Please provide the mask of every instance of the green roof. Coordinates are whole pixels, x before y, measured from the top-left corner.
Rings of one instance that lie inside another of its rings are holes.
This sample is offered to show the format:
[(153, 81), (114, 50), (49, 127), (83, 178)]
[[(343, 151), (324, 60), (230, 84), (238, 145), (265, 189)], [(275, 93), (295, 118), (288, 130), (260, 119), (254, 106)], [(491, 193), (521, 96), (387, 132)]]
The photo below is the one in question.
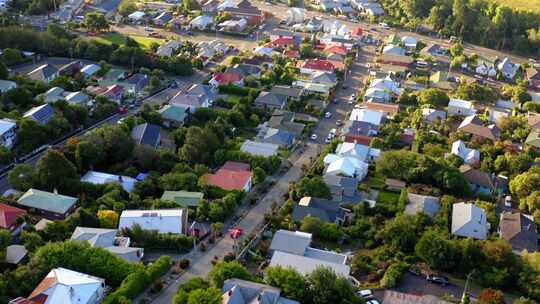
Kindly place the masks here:
[(536, 130), (532, 130), (534, 131), (531, 131), (526, 140), (525, 143), (531, 146), (538, 148), (540, 148), (540, 132)]
[(177, 191), (165, 191), (162, 196), (160, 200), (172, 201), (177, 203), (180, 205), (190, 207), (196, 207), (201, 199), (203, 199), (204, 195), (203, 193), (199, 192)]
[(180, 122), (184, 122), (185, 119), (187, 115), (187, 107), (185, 107), (178, 105), (167, 105), (159, 111), (163, 119)]
[(74, 197), (66, 196), (44, 191), (39, 190), (35, 189), (30, 189), (18, 199), (18, 204), (28, 207), (39, 209), (56, 213), (60, 214), (64, 214), (76, 203), (78, 199)]

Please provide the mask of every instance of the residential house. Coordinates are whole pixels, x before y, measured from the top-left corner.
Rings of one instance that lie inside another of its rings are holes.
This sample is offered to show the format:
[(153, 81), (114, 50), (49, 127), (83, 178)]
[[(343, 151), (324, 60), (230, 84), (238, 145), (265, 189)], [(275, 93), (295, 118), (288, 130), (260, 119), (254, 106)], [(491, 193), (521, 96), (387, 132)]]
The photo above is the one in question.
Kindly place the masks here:
[(303, 94), (303, 90), (300, 88), (296, 88), (289, 86), (275, 85), (277, 86), (272, 87), (271, 92), (270, 90), (271, 93), (286, 96), (288, 100), (300, 101), (301, 98)]
[(429, 79), (429, 83), (430, 87), (432, 87), (447, 91), (451, 91), (456, 89), (457, 87), (457, 83), (450, 80), (449, 75), (448, 77), (448, 72), (444, 71), (437, 71), (431, 75)]
[(291, 132), (284, 129), (280, 129), (264, 126), (259, 129), (260, 130), (257, 135), (257, 141), (264, 143), (267, 143), (277, 145), (282, 148), (290, 148), (294, 144), (296, 136), (295, 134)]
[(52, 219), (64, 219), (73, 212), (75, 211), (78, 198), (58, 194), (56, 191), (54, 193), (33, 189), (29, 189), (17, 200), (17, 204), (27, 209), (35, 210), (47, 218)]
[(473, 168), (469, 165), (462, 165), (459, 169), (468, 183), (470, 187), (473, 192), (488, 195), (494, 194), (501, 193), (505, 192), (506, 188), (504, 181), (500, 180), (500, 177), (495, 177), (489, 174), (478, 169)]
[(221, 31), (231, 33), (241, 33), (245, 31), (247, 29), (248, 25), (246, 19), (230, 19), (218, 24), (217, 26), (220, 32)]
[(342, 157), (353, 157), (363, 162), (371, 163), (377, 161), (382, 151), (379, 149), (372, 148), (366, 145), (355, 143), (345, 142), (341, 143), (336, 147), (335, 154)]
[(81, 182), (86, 182), (98, 185), (101, 185), (111, 183), (118, 183), (126, 192), (131, 193), (134, 189), (137, 180), (131, 177), (127, 176), (117, 175), (106, 173), (94, 171), (89, 171), (81, 178)]
[(243, 86), (243, 78), (244, 78), (240, 73), (234, 72), (217, 72), (213, 74), (213, 76), (209, 82), (209, 83), (212, 87), (216, 88), (223, 85), (230, 85), (230, 84), (239, 86)]
[(179, 104), (173, 104), (175, 103), (166, 105), (158, 111), (162, 119), (165, 126), (168, 127), (177, 127), (183, 125), (185, 121), (189, 115), (190, 111), (188, 106)]
[(329, 72), (320, 71), (312, 74), (311, 77), (310, 81), (313, 83), (326, 85), (332, 88), (336, 86), (337, 82), (337, 77), (335, 73)]
[(265, 13), (255, 6), (252, 5), (250, 1), (246, 0), (241, 0), (236, 6), (232, 7), (226, 7), (223, 11), (231, 14), (232, 18), (245, 19), (251, 25), (255, 25), (263, 23), (265, 19)]
[(452, 144), (451, 153), (452, 154), (457, 156), (461, 158), (464, 162), (466, 164), (474, 166), (474, 165), (478, 165), (480, 161), (480, 153), (477, 149), (468, 148), (465, 143), (461, 140), (457, 140)]
[(333, 154), (327, 154), (323, 160), (326, 167), (325, 172), (326, 175), (337, 175), (350, 177), (358, 179), (359, 181), (364, 179), (367, 175), (369, 165), (366, 163), (354, 157), (344, 157)]
[(536, 149), (540, 148), (540, 130), (538, 129), (533, 129), (526, 138), (525, 143), (526, 144), (533, 147), (538, 148)]
[(538, 90), (540, 89), (540, 73), (536, 68), (530, 67), (525, 70), (525, 79), (527, 80), (529, 87)]
[(84, 227), (79, 226), (75, 228), (70, 240), (76, 240), (89, 243), (91, 247), (97, 247), (102, 248), (121, 258), (131, 262), (138, 262), (143, 258), (144, 252), (143, 248), (130, 247), (130, 239), (127, 237), (117, 237), (118, 229), (107, 229)]
[(164, 44), (159, 47), (156, 52), (156, 55), (163, 57), (170, 57), (175, 55), (178, 50), (182, 47), (183, 43), (180, 41), (174, 40), (170, 40)]
[(151, 210), (126, 210), (122, 211), (119, 221), (119, 230), (126, 229), (132, 229), (134, 225), (138, 225), (145, 230), (154, 230), (161, 233), (187, 234), (189, 229), (188, 224), (188, 213), (186, 209), (153, 209)]
[(15, 144), (17, 136), (16, 133), (16, 129), (17, 127), (16, 122), (10, 119), (4, 118), (6, 119), (0, 119), (0, 144), (8, 149), (12, 149)]
[(199, 96), (202, 102), (201, 103), (201, 107), (210, 107), (217, 97), (216, 89), (208, 85), (198, 84), (192, 84), (186, 91), (187, 96), (188, 95), (194, 95)]
[(490, 229), (490, 225), (487, 220), (487, 216), (485, 210), (471, 203), (460, 202), (453, 205), (452, 216), (451, 233), (458, 236), (483, 240), (487, 239)]
[(99, 96), (102, 96), (113, 102), (119, 103), (122, 101), (124, 94), (124, 87), (120, 85), (115, 84), (115, 85), (108, 86), (104, 92), (100, 93)]
[(155, 149), (159, 147), (161, 143), (161, 127), (157, 125), (146, 123), (135, 126), (132, 130), (131, 135), (132, 139), (139, 145), (147, 145)]
[(401, 42), (405, 48), (406, 47), (408, 49), (416, 49), (418, 43), (418, 39), (416, 37), (410, 36), (404, 36), (401, 38)]
[(497, 126), (493, 124), (485, 126), (482, 120), (476, 115), (472, 115), (466, 117), (462, 122), (458, 128), (458, 130), (471, 135), (478, 138), (487, 139), (494, 141), (499, 138), (500, 134), (500, 130)]
[(336, 45), (327, 45), (324, 49), (324, 53), (328, 54), (327, 55), (326, 58), (330, 60), (344, 60), (345, 56), (348, 54), (348, 50), (344, 46)]
[[(274, 56), (280, 54), (271, 47), (267, 46), (262, 45), (264, 46), (259, 46), (254, 48), (252, 52), (256, 57), (268, 58), (272, 58)], [(245, 59), (243, 62), (246, 63)]]
[(305, 125), (294, 121), (297, 114), (293, 112), (280, 110), (275, 109), (271, 117), (266, 124), (268, 128), (273, 128), (283, 130), (293, 134), (295, 138), (296, 137), (300, 136), (303, 132)]
[(44, 93), (43, 94), (43, 101), (47, 103), (55, 103), (55, 102), (60, 100), (64, 100), (63, 92), (64, 94), (65, 90), (63, 88), (57, 87), (53, 87)]
[(422, 115), (425, 121), (429, 123), (441, 122), (445, 120), (446, 118), (446, 112), (441, 110), (434, 109), (428, 108), (423, 108), (422, 111)]
[(293, 37), (286, 36), (286, 37), (282, 36), (278, 36), (273, 39), (268, 43), (264, 46), (280, 51), (290, 48), (292, 48), (298, 45), (297, 40)]
[(385, 119), (391, 119), (399, 112), (399, 108), (400, 108), (398, 104), (393, 104), (374, 102), (366, 102), (365, 105), (366, 109), (371, 110), (378, 111), (383, 113)]
[(13, 81), (5, 80), (0, 80), (0, 93), (4, 93), (11, 90), (16, 88), (17, 87), (17, 83)]
[(168, 23), (173, 19), (173, 16), (171, 12), (165, 11), (163, 12), (162, 12), (157, 16), (153, 19), (154, 24), (158, 26), (164, 26)]
[(85, 105), (90, 101), (90, 97), (86, 94), (81, 91), (76, 91), (78, 92), (69, 92), (65, 97), (66, 102), (67, 102), (72, 105)]
[(131, 93), (136, 94), (143, 91), (149, 84), (149, 77), (147, 74), (137, 73), (131, 76), (127, 79), (127, 83), (126, 87), (128, 87), (127, 91)]
[(133, 22), (137, 22), (142, 20), (146, 15), (143, 11), (136, 11), (128, 15), (128, 19)]
[(527, 122), (529, 127), (533, 130), (535, 130), (540, 129), (540, 114), (532, 112), (528, 112), (527, 115)]
[(525, 250), (531, 253), (538, 251), (538, 244), (539, 236), (535, 222), (533, 217), (520, 212), (504, 211), (500, 214), (499, 229), (499, 236), (509, 242), (515, 252), (520, 253)]
[(358, 179), (343, 176), (335, 175), (324, 175), (323, 178), (330, 190), (332, 195), (332, 200), (334, 201), (350, 203), (354, 203), (358, 202), (359, 197), (358, 188)]
[(370, 83), (369, 88), (374, 88), (386, 91), (390, 93), (393, 97), (397, 97), (401, 94), (401, 90), (399, 87), (399, 83), (395, 81), (389, 76), (385, 77), (387, 78), (381, 78), (375, 79)]
[(0, 203), (0, 228), (8, 230), (13, 234), (17, 234), (21, 231), (24, 226), (24, 221), (17, 220), (26, 214), (26, 211), (22, 209), (2, 203)]
[(208, 184), (213, 186), (218, 187), (224, 190), (242, 190), (246, 192), (250, 192), (252, 185), (252, 177), (253, 175), (250, 169), (250, 165), (245, 163), (231, 161), (227, 161), (218, 171), (213, 174), (206, 174), (207, 182)]
[(497, 68), (502, 74), (506, 79), (514, 79), (520, 67), (520, 65), (518, 64), (514, 64), (511, 60), (510, 58), (506, 57), (501, 61), (497, 64)]
[(323, 59), (306, 59), (308, 60), (300, 61), (298, 63), (298, 69), (299, 67), (301, 73), (304, 74), (314, 74), (317, 72), (332, 72), (332, 73), (337, 69), (335, 65), (331, 61)]
[(200, 201), (204, 198), (204, 194), (200, 192), (178, 191), (164, 191), (163, 196), (162, 194), (161, 200), (174, 202), (183, 207), (197, 207)]
[(450, 98), (447, 111), (448, 112), (448, 116), (468, 116), (476, 114), (476, 108), (475, 110), (473, 102), (458, 99)]
[(500, 126), (503, 121), (509, 117), (510, 117), (512, 111), (510, 109), (495, 107), (489, 106), (491, 107), (487, 107), (486, 112), (488, 115), (488, 121), (494, 124), (498, 127)]
[(243, 78), (250, 76), (257, 78), (259, 78), (260, 77), (262, 72), (262, 68), (257, 65), (242, 63), (238, 64), (236, 64), (232, 67), (228, 67), (225, 72), (228, 73), (237, 73), (241, 74)]
[(84, 76), (84, 77), (88, 78), (94, 76), (101, 68), (99, 65), (95, 64), (88, 64), (83, 67), (82, 68), (80, 71)]
[(209, 0), (207, 1), (202, 3), (201, 8), (202, 12), (206, 14), (216, 14), (218, 10), (218, 5), (219, 7), (220, 1), (218, 0)]
[(385, 290), (383, 298), (382, 303), (387, 304), (448, 304), (452, 304), (452, 302), (445, 301), (436, 296), (429, 294), (423, 294), (423, 295), (408, 293), (404, 293), (392, 290)]
[(363, 97), (364, 101), (369, 102), (378, 102), (383, 103), (390, 102), (392, 99), (392, 95), (387, 91), (381, 89), (375, 88), (368, 88), (365, 93)]
[(379, 130), (379, 126), (372, 124), (368, 122), (360, 121), (356, 121), (346, 120), (342, 129), (342, 137), (345, 142), (356, 143), (366, 145), (370, 145), (372, 139), (377, 135)]
[(308, 233), (283, 230), (278, 230), (273, 237), (269, 250), (272, 256), (269, 267), (280, 266), (284, 268), (291, 267), (303, 275), (307, 275), (320, 267), (327, 267), (331, 269), (338, 275), (344, 277), (348, 277), (350, 272), (350, 267), (346, 265), (347, 257), (346, 255), (324, 250), (317, 249), (310, 247), (312, 235)]
[(405, 49), (393, 44), (389, 44), (384, 47), (381, 55), (375, 60), (381, 67), (382, 71), (395, 72), (402, 72), (406, 71), (413, 62), (414, 61), (412, 57), (406, 55), (407, 51)]
[(408, 203), (405, 207), (405, 213), (407, 214), (414, 215), (421, 212), (427, 215), (431, 218), (434, 218), (440, 208), (440, 198), (438, 197), (427, 195), (423, 195), (409, 192), (407, 195), (407, 199)]
[(246, 140), (242, 145), (240, 149), (243, 152), (255, 156), (270, 157), (278, 154), (279, 145), (271, 143), (260, 142), (248, 140)]
[[(207, 29), (213, 24), (214, 20), (211, 16), (205, 15), (201, 15), (196, 17), (190, 21), (189, 26), (192, 29), (194, 29), (202, 31)], [(211, 0), (207, 2), (213, 2), (216, 0)]]
[(488, 62), (482, 61), (477, 65), (475, 69), (475, 73), (483, 76), (492, 77), (496, 77), (497, 75), (497, 70), (493, 64)]
[(448, 57), (448, 49), (444, 48), (440, 45), (439, 44), (429, 43), (420, 51), (420, 54), (423, 55), (431, 56), (437, 59), (438, 60), (443, 59), (447, 59)]
[(34, 107), (29, 110), (23, 114), (23, 118), (35, 120), (38, 124), (42, 125), (45, 125), (52, 119), (55, 114), (54, 109), (51, 105), (47, 104), (42, 105)]
[(384, 115), (382, 112), (368, 109), (358, 108), (354, 108), (351, 113), (349, 119), (349, 120), (366, 122), (372, 124), (376, 126), (380, 126), (383, 123), (384, 119)]
[(258, 107), (260, 107), (264, 109), (277, 109), (281, 110), (284, 109), (287, 104), (287, 96), (266, 91), (262, 91), (254, 101), (254, 105)]
[(27, 255), (28, 254), (28, 250), (22, 245), (10, 245), (5, 248), (5, 262), (9, 264), (17, 265), (20, 264)]
[(59, 303), (68, 304), (96, 304), (101, 302), (104, 297), (105, 291), (105, 280), (101, 278), (96, 277), (64, 268), (53, 268), (47, 275), (38, 285), (30, 295), (26, 298), (19, 297), (9, 302), (9, 304), (55, 304)]
[(52, 81), (58, 77), (59, 76), (59, 72), (57, 68), (50, 64), (45, 64), (38, 67), (27, 74), (27, 75), (30, 79), (44, 82), (48, 83)]
[(333, 88), (334, 87), (328, 84), (314, 83), (308, 80), (309, 81), (301, 80), (296, 80), (291, 84), (295, 87), (303, 90), (307, 95), (312, 94), (316, 94), (329, 95), (331, 92)]
[(58, 72), (60, 76), (73, 76), (78, 73), (79, 73), (81, 69), (83, 66), (82, 62), (78, 60), (76, 60), (62, 66), (58, 71)]
[(233, 278), (224, 281), (222, 292), (222, 304), (258, 303), (277, 304), (300, 304), (299, 302), (282, 297), (281, 296), (281, 289), (267, 285), (239, 279)]

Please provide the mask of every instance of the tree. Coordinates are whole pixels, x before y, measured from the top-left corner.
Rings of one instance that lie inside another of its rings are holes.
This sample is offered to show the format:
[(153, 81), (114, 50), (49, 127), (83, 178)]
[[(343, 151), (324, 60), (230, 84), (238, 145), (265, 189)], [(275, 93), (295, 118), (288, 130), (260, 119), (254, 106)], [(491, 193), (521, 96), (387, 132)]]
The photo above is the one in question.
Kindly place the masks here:
[(449, 50), (452, 57), (457, 57), (463, 55), (464, 49), (463, 45), (459, 42), (452, 45)]
[(0, 79), (7, 79), (9, 76), (9, 72), (6, 66), (3, 62), (0, 62)]
[(426, 231), (415, 246), (415, 253), (428, 264), (432, 268), (443, 270), (450, 270), (454, 268), (456, 262), (458, 262), (458, 253), (452, 241), (448, 239), (448, 235), (445, 233), (431, 229)]
[(105, 228), (110, 228), (108, 229), (116, 228), (118, 223), (119, 217), (118, 213), (112, 210), (100, 210), (97, 212), (97, 216), (100, 224), (100, 227)]
[(17, 49), (9, 48), (5, 48), (2, 54), (2, 58), (4, 63), (9, 66), (17, 64), (24, 60), (21, 51)]
[(233, 278), (249, 280), (251, 276), (245, 267), (236, 261), (226, 262), (223, 261), (218, 263), (213, 267), (208, 276), (214, 286), (218, 288), (222, 288), (224, 281), (228, 279)]
[(128, 0), (124, 1), (121, 1), (118, 7), (118, 11), (123, 17), (127, 17), (128, 16), (132, 13), (136, 11), (137, 11), (137, 7), (134, 1)]
[(104, 156), (104, 152), (101, 146), (97, 146), (89, 141), (81, 141), (76, 145), (75, 154), (75, 160), (77, 164), (78, 169), (82, 172), (86, 170), (91, 168), (102, 161)]
[(505, 303), (504, 299), (504, 295), (502, 291), (490, 288), (486, 288), (481, 291), (478, 299), (478, 303), (481, 304), (503, 304)]
[(34, 184), (36, 179), (35, 172), (33, 167), (27, 164), (19, 164), (14, 167), (8, 174), (8, 180), (11, 185), (16, 189), (22, 191), (26, 191), (31, 188), (32, 188)]
[(302, 43), (300, 46), (300, 54), (302, 58), (309, 58), (314, 56), (313, 46), (309, 43)]
[(75, 165), (66, 158), (62, 152), (50, 148), (40, 159), (37, 163), (36, 170), (37, 179), (44, 188), (50, 190), (56, 189), (60, 191), (69, 189), (73, 184), (74, 181), (78, 181), (78, 177)]
[(210, 164), (213, 159), (214, 153), (220, 144), (220, 140), (214, 132), (207, 127), (203, 129), (198, 127), (190, 127), (185, 137), (184, 144), (179, 150), (179, 154), (180, 158), (193, 164), (197, 163)]
[(540, 299), (540, 252), (534, 252), (530, 253), (526, 252), (523, 252), (523, 266), (519, 275), (518, 285), (525, 295), (531, 298), (536, 299)]
[(220, 290), (216, 288), (212, 287), (207, 289), (198, 289), (190, 292), (188, 297), (187, 304), (222, 304), (222, 294)]
[(435, 88), (430, 88), (422, 90), (418, 93), (418, 97), (417, 98), (418, 102), (423, 105), (431, 105), (435, 107), (443, 107), (447, 106), (449, 102), (449, 98), (447, 94), (443, 91), (439, 89)]
[(382, 239), (385, 243), (390, 245), (394, 248), (403, 252), (412, 252), (424, 229), (429, 220), (426, 214), (421, 213), (413, 216), (405, 214), (401, 214), (395, 217), (394, 219), (386, 221), (385, 226), (377, 233), (377, 238)]
[(540, 188), (540, 173), (534, 170), (530, 170), (518, 175), (511, 180), (509, 184), (509, 187), (512, 194), (520, 198), (525, 198), (530, 194), (536, 189)]
[(340, 303), (364, 303), (364, 301), (355, 295), (355, 290), (354, 288), (345, 277), (338, 276), (329, 268), (320, 267), (315, 270), (308, 276), (307, 280), (310, 287), (308, 292), (311, 299), (310, 303), (317, 304)]
[(322, 177), (318, 176), (310, 177), (304, 177), (296, 183), (295, 188), (296, 197), (301, 198), (305, 196), (330, 199), (331, 198), (331, 194), (330, 190), (328, 186), (324, 181)]
[(253, 184), (258, 184), (262, 182), (266, 179), (266, 173), (262, 168), (258, 167), (257, 167), (253, 169)]
[(45, 243), (42, 238), (39, 234), (35, 232), (23, 231), (21, 235), (23, 242), (24, 245), (27, 250), (31, 252), (35, 251), (35, 250), (45, 244)]
[(88, 30), (92, 32), (100, 32), (109, 28), (109, 24), (104, 14), (95, 12), (90, 12), (92, 13), (87, 13), (85, 17), (85, 24)]
[(283, 296), (289, 298), (297, 300), (302, 302), (307, 297), (307, 293), (308, 287), (305, 277), (292, 268), (283, 268), (278, 266), (276, 267), (270, 267), (266, 268), (264, 281), (269, 285), (277, 287), (282, 289)]
[(521, 297), (517, 299), (511, 304), (534, 304), (537, 302), (531, 299), (528, 299), (524, 297)]

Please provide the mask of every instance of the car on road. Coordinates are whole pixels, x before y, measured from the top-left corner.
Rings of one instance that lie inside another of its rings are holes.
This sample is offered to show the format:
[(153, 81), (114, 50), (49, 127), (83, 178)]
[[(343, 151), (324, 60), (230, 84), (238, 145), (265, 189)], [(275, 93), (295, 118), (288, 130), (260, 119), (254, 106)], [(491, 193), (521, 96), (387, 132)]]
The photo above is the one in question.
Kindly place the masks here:
[(332, 137), (335, 137), (337, 133), (337, 129), (334, 128), (330, 130), (330, 135), (331, 133)]
[(151, 32), (148, 36), (150, 37), (162, 39), (165, 38), (163, 35), (156, 32)]
[(357, 295), (367, 300), (371, 300), (375, 298), (374, 297), (373, 293), (370, 289), (367, 289), (363, 290), (359, 290), (357, 293)]
[(438, 284), (444, 286), (448, 285), (449, 284), (449, 280), (447, 277), (438, 275), (427, 275), (426, 277), (426, 281), (430, 283)]
[(331, 118), (332, 114), (331, 112), (326, 112), (325, 114), (325, 118)]
[(388, 29), (390, 28), (387, 23), (385, 23), (381, 22), (380, 24), (379, 22), (379, 26), (383, 29)]
[(354, 93), (352, 93), (350, 99), (352, 100), (356, 99), (356, 94)]
[(511, 208), (512, 206), (512, 197), (509, 195), (508, 194), (505, 198), (504, 202), (504, 206), (508, 208)]
[(153, 29), (150, 27), (146, 26), (145, 28), (144, 26), (144, 30), (148, 32), (153, 32)]
[(315, 134), (313, 133), (310, 138), (313, 140), (317, 140), (318, 137), (317, 134)]
[(341, 126), (342, 125), (342, 121), (341, 120), (337, 120), (336, 122), (336, 126)]
[(331, 134), (327, 134), (329, 135), (325, 138), (325, 143), (330, 143), (332, 139), (332, 138)]
[(380, 302), (378, 300), (374, 299), (367, 301), (366, 304), (380, 304)]

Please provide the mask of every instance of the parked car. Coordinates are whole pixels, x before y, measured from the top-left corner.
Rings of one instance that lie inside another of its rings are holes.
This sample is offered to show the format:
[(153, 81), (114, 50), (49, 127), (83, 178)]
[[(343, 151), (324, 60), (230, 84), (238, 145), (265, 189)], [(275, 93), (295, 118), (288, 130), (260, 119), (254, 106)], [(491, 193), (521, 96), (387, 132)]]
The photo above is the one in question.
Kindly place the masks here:
[(505, 207), (510, 208), (512, 207), (512, 197), (509, 195), (508, 194), (505, 198), (504, 203)]
[(352, 100), (356, 99), (356, 94), (354, 93), (352, 93), (350, 99)]
[(434, 275), (427, 275), (426, 277), (426, 281), (444, 286), (448, 285), (449, 284), (449, 280), (448, 278), (444, 276)]
[(336, 126), (341, 126), (342, 125), (342, 121), (341, 120), (337, 120), (336, 122)]
[(317, 140), (318, 136), (316, 134), (312, 134), (310, 138), (313, 140)]
[(372, 300), (370, 300), (365, 303), (369, 304), (380, 304), (380, 302), (378, 300), (374, 299)]
[(379, 22), (379, 26), (384, 29), (388, 29), (390, 28), (387, 23), (385, 23), (381, 22), (380, 24)]
[(325, 114), (325, 118), (331, 118), (332, 114), (331, 112), (326, 112)]
[(153, 32), (153, 29), (150, 27), (146, 26), (145, 28), (144, 26), (144, 30), (148, 32)]
[(373, 292), (369, 289), (364, 289), (366, 290), (359, 290), (356, 294), (363, 298), (367, 300), (375, 299), (374, 298)]

